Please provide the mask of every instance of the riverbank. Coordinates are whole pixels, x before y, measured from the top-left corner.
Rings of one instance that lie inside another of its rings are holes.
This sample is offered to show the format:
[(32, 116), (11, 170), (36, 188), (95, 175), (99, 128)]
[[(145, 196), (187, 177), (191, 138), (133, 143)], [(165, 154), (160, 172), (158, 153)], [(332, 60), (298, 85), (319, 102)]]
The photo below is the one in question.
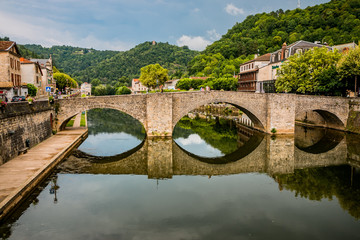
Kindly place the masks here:
[(57, 134), (49, 138), (30, 149), (24, 154), (18, 156), (6, 163), (0, 166), (0, 220), (4, 219), (10, 212), (16, 208), (18, 204), (28, 196), (37, 186), (53, 169), (56, 165), (69, 155), (71, 151), (82, 143), (86, 139), (88, 132), (88, 128), (71, 128), (57, 133)]

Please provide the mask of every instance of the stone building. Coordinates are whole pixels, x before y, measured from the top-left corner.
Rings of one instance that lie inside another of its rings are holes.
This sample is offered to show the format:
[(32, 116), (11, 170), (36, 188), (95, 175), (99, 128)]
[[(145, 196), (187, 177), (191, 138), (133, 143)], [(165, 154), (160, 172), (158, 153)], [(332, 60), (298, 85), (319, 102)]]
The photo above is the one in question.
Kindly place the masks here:
[(146, 86), (142, 85), (139, 79), (132, 79), (132, 92), (135, 93), (140, 93), (142, 91), (146, 91), (149, 89)]
[(263, 67), (268, 65), (270, 61), (270, 53), (257, 57), (256, 54), (254, 59), (244, 63), (240, 65), (240, 69), (238, 77), (238, 90), (241, 91), (246, 91), (255, 92), (256, 88), (256, 84), (258, 80), (259, 69)]
[(33, 84), (38, 90), (36, 96), (39, 97), (44, 95), (45, 94), (42, 90), (42, 71), (39, 63), (38, 62), (34, 62), (24, 58), (20, 58), (22, 82), (25, 84)]
[(22, 86), (21, 71), (20, 57), (21, 57), (19, 50), (15, 42), (11, 41), (0, 41), (0, 97), (6, 97), (10, 100), (13, 96), (17, 96), (22, 95), (21, 86)]
[(30, 59), (30, 61), (37, 62), (38, 62), (41, 68), (42, 73), (41, 88), (40, 87), (42, 95), (47, 95), (50, 94), (46, 92), (46, 87), (50, 87), (51, 91), (51, 93), (54, 93), (56, 89), (56, 82), (54, 81), (53, 74), (53, 67), (52, 59), (51, 55), (49, 59)]
[(350, 50), (355, 49), (358, 45), (354, 42), (350, 43), (349, 43), (337, 45), (332, 46), (333, 51), (335, 49), (336, 49), (341, 53), (346, 53)]

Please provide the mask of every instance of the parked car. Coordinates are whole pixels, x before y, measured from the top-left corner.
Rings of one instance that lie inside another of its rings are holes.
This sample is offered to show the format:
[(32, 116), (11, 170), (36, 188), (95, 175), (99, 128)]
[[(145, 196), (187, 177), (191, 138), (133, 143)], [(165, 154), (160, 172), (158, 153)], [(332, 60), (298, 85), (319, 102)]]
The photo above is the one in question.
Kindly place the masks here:
[(25, 96), (14, 96), (11, 101), (11, 102), (15, 102), (26, 101)]

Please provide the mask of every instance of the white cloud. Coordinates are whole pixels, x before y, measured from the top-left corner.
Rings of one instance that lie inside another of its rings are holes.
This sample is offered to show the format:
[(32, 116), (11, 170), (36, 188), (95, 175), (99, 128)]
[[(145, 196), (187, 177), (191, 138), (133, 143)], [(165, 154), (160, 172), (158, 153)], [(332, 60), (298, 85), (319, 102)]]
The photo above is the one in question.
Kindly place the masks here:
[(201, 51), (205, 49), (207, 45), (211, 44), (211, 42), (207, 40), (200, 36), (193, 37), (191, 36), (184, 35), (180, 37), (176, 42), (178, 46), (188, 46), (190, 49), (195, 50)]
[(243, 9), (239, 8), (238, 9), (235, 5), (231, 4), (227, 4), (226, 8), (225, 6), (225, 11), (229, 14), (233, 16), (235, 16), (240, 15), (245, 13)]
[(195, 134), (192, 134), (188, 136), (188, 138), (184, 139), (186, 138), (179, 138), (178, 140), (181, 144), (185, 146), (190, 145), (197, 145), (206, 143), (201, 139), (199, 135)]
[(208, 30), (207, 33), (210, 39), (210, 40), (215, 41), (220, 39), (221, 35), (218, 33), (217, 33), (215, 29), (211, 29), (213, 30)]
[[(51, 20), (39, 17), (32, 17), (30, 18), (24, 15), (13, 15), (0, 11), (0, 32), (5, 36), (7, 36), (21, 44), (31, 43), (40, 44), (46, 47), (50, 47), (54, 45), (67, 45), (88, 48), (92, 48), (100, 50), (127, 50), (134, 46), (134, 44), (126, 43), (117, 40), (109, 41), (103, 41), (90, 34), (86, 36), (82, 37), (68, 30), (69, 26), (61, 25)], [(11, 22), (11, 24), (7, 23)]]

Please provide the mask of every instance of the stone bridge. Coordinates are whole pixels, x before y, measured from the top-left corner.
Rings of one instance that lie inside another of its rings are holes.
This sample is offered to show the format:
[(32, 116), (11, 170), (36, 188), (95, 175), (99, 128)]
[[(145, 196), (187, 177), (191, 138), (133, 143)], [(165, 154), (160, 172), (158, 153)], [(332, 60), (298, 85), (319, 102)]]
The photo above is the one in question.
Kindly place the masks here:
[(295, 119), (306, 124), (310, 123), (326, 127), (342, 130), (346, 129), (350, 112), (359, 110), (360, 101), (348, 98), (286, 94), (263, 94), (253, 93), (220, 91), (198, 92), (160, 93), (132, 95), (110, 96), (91, 97), (85, 98), (61, 99), (56, 102), (57, 121), (55, 126), (58, 130), (62, 129), (72, 117), (83, 111), (98, 108), (109, 108), (121, 111), (130, 115), (142, 123), (146, 131), (148, 136), (171, 136), (176, 123), (185, 115), (190, 111), (206, 104), (222, 102), (234, 105), (245, 113), (252, 120), (255, 129), (268, 133), (274, 128), (281, 134), (293, 134), (295, 127)]

